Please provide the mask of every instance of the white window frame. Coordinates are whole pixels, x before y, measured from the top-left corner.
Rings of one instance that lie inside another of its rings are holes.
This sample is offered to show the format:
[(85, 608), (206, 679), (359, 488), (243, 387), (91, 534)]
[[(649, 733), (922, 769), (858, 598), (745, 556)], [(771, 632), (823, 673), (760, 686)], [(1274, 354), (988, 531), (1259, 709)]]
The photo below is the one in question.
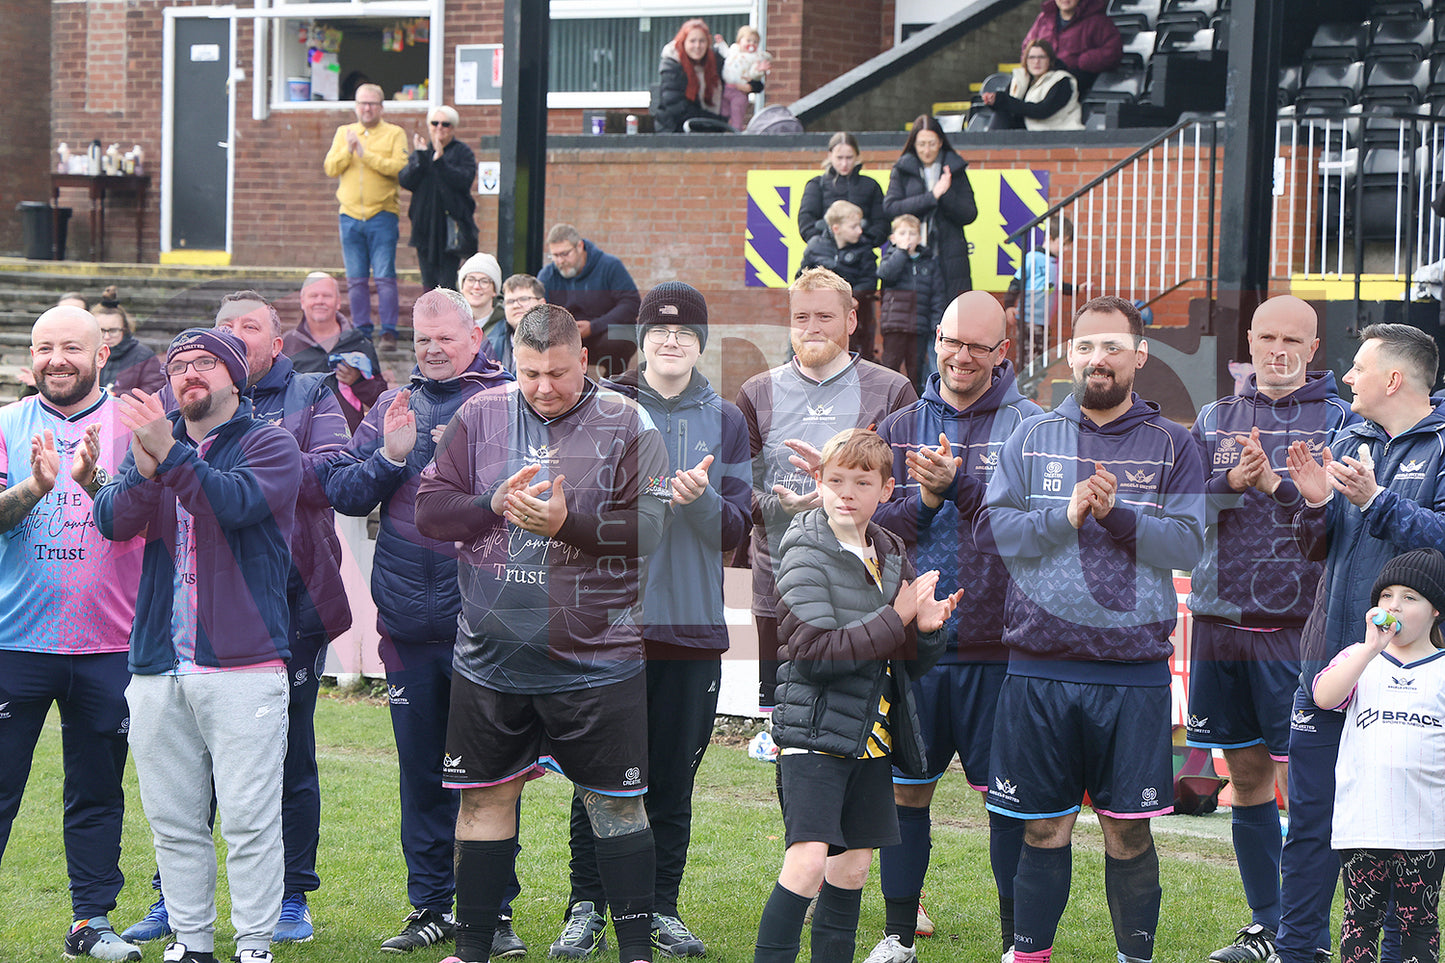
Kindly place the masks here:
[(386, 111), (425, 114), (434, 106), (446, 102), (444, 90), (444, 26), (445, 0), (346, 0), (342, 2), (290, 2), (286, 0), (257, 0), (254, 11), (237, 11), (238, 16), (253, 18), (255, 62), (253, 89), (253, 119), (264, 119), (270, 112), (331, 111), (352, 106), (353, 100), (292, 102), (284, 98), (285, 85), (279, 45), (273, 51), (272, 36), (286, 20), (357, 18), (388, 20), (424, 17), (429, 20), (428, 61), (428, 98), (424, 100), (386, 100)]
[[(714, 15), (747, 14), (754, 25), (762, 29), (763, 0), (702, 0), (696, 3), (680, 3), (675, 0), (550, 0), (551, 19), (597, 19), (645, 17), (672, 18), (710, 17)], [(549, 109), (634, 108), (646, 109), (650, 102), (650, 90), (636, 91), (549, 91), (547, 105)]]

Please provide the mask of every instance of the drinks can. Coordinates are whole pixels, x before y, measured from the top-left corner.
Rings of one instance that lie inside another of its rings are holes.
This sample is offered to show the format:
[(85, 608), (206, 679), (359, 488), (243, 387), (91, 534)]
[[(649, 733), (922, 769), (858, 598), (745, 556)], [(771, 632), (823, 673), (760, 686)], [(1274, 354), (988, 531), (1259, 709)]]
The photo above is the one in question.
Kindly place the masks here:
[(591, 118), (591, 133), (594, 135), (601, 135), (605, 133), (606, 121), (605, 115), (593, 115)]
[(638, 133), (639, 126), (638, 117), (632, 113), (626, 116), (626, 134), (633, 135)]

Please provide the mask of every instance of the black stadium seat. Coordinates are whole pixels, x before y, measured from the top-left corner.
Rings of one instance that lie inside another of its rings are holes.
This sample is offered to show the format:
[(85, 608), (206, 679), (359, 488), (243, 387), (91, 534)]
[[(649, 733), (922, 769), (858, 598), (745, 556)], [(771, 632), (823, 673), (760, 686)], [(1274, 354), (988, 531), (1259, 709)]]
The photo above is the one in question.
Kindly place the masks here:
[(1414, 63), (1399, 61), (1382, 61), (1369, 66), (1366, 72), (1365, 83), (1361, 90), (1360, 103), (1367, 110), (1384, 106), (1413, 111), (1422, 103), (1430, 83), (1430, 65), (1427, 60)]
[(1424, 0), (1375, 0), (1370, 5), (1367, 17), (1373, 24), (1388, 20), (1424, 20), (1430, 17), (1429, 3)]
[(1296, 111), (1301, 114), (1307, 108), (1344, 111), (1357, 103), (1363, 82), (1364, 64), (1357, 62), (1348, 64), (1330, 63), (1316, 63), (1309, 68), (1296, 99)]
[(1281, 67), (1278, 89), (1280, 94), (1278, 102), (1281, 107), (1293, 104), (1300, 88), (1302, 71), (1300, 67), (1296, 65)]
[(1142, 71), (1115, 70), (1100, 75), (1084, 100), (1086, 104), (1097, 107), (1109, 103), (1134, 103), (1144, 87), (1144, 75)]
[(1186, 29), (1182, 28), (1172, 29), (1165, 33), (1159, 43), (1159, 53), (1177, 53), (1210, 54), (1215, 48), (1215, 32), (1211, 27)]
[(1317, 28), (1311, 44), (1305, 55), (1306, 63), (1342, 62), (1346, 63), (1363, 60), (1369, 37), (1368, 26), (1361, 22), (1349, 23), (1323, 23)]
[(1152, 56), (1156, 47), (1157, 32), (1153, 30), (1145, 30), (1136, 34), (1124, 43), (1121, 65), (1143, 68)]
[(1423, 59), (1434, 42), (1434, 24), (1431, 20), (1417, 21), (1389, 20), (1372, 26), (1370, 40), (1366, 53), (1366, 59), (1371, 61), (1389, 58), (1407, 58), (1417, 60)]
[(1133, 32), (1154, 29), (1160, 12), (1161, 0), (1111, 0), (1108, 9), (1108, 14), (1122, 32), (1126, 30)]

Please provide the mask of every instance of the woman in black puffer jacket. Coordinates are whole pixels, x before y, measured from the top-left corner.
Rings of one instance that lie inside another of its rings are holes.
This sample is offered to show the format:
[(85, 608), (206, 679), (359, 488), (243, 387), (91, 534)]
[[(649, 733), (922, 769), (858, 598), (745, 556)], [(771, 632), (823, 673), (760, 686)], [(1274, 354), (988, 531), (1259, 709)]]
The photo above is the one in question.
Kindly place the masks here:
[[(683, 23), (674, 40), (664, 46), (661, 53), (658, 83), (653, 87), (650, 109), (657, 132), (682, 132), (685, 120), (700, 118), (721, 123), (727, 130), (728, 120), (722, 115), (724, 82), (721, 75), (728, 48), (716, 42), (705, 21), (695, 18)], [(754, 81), (749, 84), (738, 85), (738, 89), (756, 92), (763, 90), (763, 81)]]
[(916, 119), (900, 158), (894, 165), (883, 207), (889, 219), (905, 213), (918, 217), (925, 227), (924, 243), (932, 249), (942, 266), (946, 298), (949, 303), (959, 294), (972, 289), (969, 250), (964, 228), (975, 220), (978, 212), (966, 171), (966, 163), (951, 147), (937, 120), (927, 114)]
[(821, 174), (808, 182), (804, 189), (797, 216), (800, 232), (805, 242), (827, 230), (824, 215), (829, 206), (837, 200), (847, 200), (857, 205), (864, 214), (864, 239), (873, 247), (880, 247), (890, 234), (889, 219), (885, 214), (883, 192), (878, 181), (861, 173), (858, 144), (852, 133), (838, 132), (832, 136)]

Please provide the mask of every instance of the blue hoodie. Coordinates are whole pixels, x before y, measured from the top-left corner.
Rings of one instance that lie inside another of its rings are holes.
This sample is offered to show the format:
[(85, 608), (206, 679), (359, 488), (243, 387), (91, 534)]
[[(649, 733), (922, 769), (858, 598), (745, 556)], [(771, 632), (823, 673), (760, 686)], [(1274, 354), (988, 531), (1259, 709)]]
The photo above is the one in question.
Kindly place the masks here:
[(368, 413), (348, 445), (323, 472), (324, 489), (336, 512), (364, 517), (380, 504), (382, 510), (372, 571), (372, 594), (378, 608), (378, 629), (384, 640), (452, 645), (456, 637), (456, 621), (461, 605), (457, 576), (456, 550), (451, 540), (439, 541), (420, 535), (415, 526), (415, 494), (422, 470), (432, 461), (436, 446), (431, 433), (433, 426), (446, 425), (466, 400), (487, 388), (514, 380), (510, 374), (481, 352), (464, 373), (452, 379), (437, 382), (413, 370), (409, 406), (416, 418), (416, 442), (404, 465), (395, 465), (384, 456), (384, 417), (399, 388), (386, 391)]
[(178, 531), (178, 501), (193, 518), (196, 573), (195, 663), (208, 668), (237, 668), (290, 657), (287, 581), (291, 565), (289, 542), (302, 473), (301, 455), (291, 433), (253, 417), (251, 401), (243, 397), (233, 417), (210, 431), (204, 455), (190, 438), (179, 411), (169, 414), (175, 443), (153, 478), (147, 480), (136, 467), (133, 454), (128, 453), (113, 479), (98, 491), (94, 500), (94, 519), (104, 537), (119, 541), (142, 535), (146, 538), (140, 587), (130, 642), (130, 670), (137, 675), (166, 673), (177, 664), (172, 622), (176, 590), (175, 548)]
[[(1335, 439), (1337, 431), (1360, 420), (1338, 396), (1333, 372), (1309, 372), (1303, 385), (1278, 400), (1260, 392), (1252, 375), (1244, 393), (1220, 399), (1203, 407), (1191, 432), (1200, 449), (1207, 473), (1205, 553), (1193, 574), (1188, 605), (1195, 617), (1261, 628), (1303, 625), (1313, 607), (1322, 564), (1304, 559), (1293, 537), (1293, 519), (1303, 502), (1284, 465), (1289, 444), (1304, 440), (1317, 455)], [(1260, 442), (1282, 482), (1272, 497), (1252, 488), (1237, 493), (1228, 486), (1227, 473), (1238, 464), (1241, 449), (1235, 436), (1249, 436), (1254, 427), (1260, 428)]]
[[(1094, 425), (1071, 395), (1055, 411), (1028, 419), (1006, 442), (987, 492), (988, 509), (979, 518), (976, 532), (981, 550), (1001, 554), (1011, 574), (1003, 642), (1011, 649), (1010, 673), (1067, 681), (1138, 685), (1168, 685), (1172, 645), (1169, 638), (1179, 617), (1172, 572), (1191, 569), (1203, 549), (1203, 473), (1198, 448), (1184, 428), (1161, 415), (1158, 406), (1134, 396), (1132, 407), (1105, 426)], [(1092, 475), (1097, 461), (1117, 477), (1116, 505), (1101, 521), (1087, 515), (1077, 531), (1066, 516), (1075, 483)]]
[[(932, 374), (922, 399), (886, 418), (878, 427), (878, 434), (893, 447), (895, 488), (890, 501), (878, 507), (873, 520), (904, 537), (910, 543), (916, 571), (939, 570), (938, 594), (952, 593), (962, 586), (966, 591), (945, 629), (950, 643), (940, 664), (1007, 660), (1007, 652), (1002, 643), (1005, 600), (1009, 577), (1003, 558), (979, 552), (974, 535), (974, 519), (984, 503), (985, 490), (1006, 440), (1024, 419), (1041, 413), (1040, 407), (1019, 394), (1013, 365), (1007, 360), (993, 369), (991, 386), (963, 412), (944, 401), (939, 391), (940, 375)], [(941, 433), (947, 436), (955, 456), (963, 458), (963, 466), (939, 509), (924, 505), (919, 484), (907, 475), (906, 454), (922, 447), (936, 447)]]
[(1445, 550), (1445, 405), (1441, 405), (1410, 429), (1392, 438), (1374, 422), (1360, 421), (1341, 432), (1331, 447), (1333, 458), (1356, 457), (1362, 444), (1369, 448), (1380, 490), (1365, 512), (1337, 493), (1320, 508), (1301, 506), (1294, 521), (1305, 557), (1326, 562), (1316, 605), (1301, 636), (1301, 685), (1310, 694), (1314, 678), (1342, 648), (1364, 639), (1364, 615), (1371, 605), (1370, 589), (1387, 560), (1406, 551), (1426, 547)]
[(668, 473), (694, 468), (708, 453), (714, 456), (707, 490), (697, 499), (685, 506), (669, 505), (663, 541), (648, 559), (643, 598), (643, 640), (719, 652), (728, 650), (729, 638), (724, 614), (721, 553), (730, 553), (741, 543), (751, 526), (751, 469), (747, 428), (739, 408), (718, 396), (706, 378), (694, 370), (690, 385), (676, 398), (664, 398), (650, 387), (638, 368), (620, 374), (615, 383), (622, 392), (636, 399), (659, 431), (668, 456)]

